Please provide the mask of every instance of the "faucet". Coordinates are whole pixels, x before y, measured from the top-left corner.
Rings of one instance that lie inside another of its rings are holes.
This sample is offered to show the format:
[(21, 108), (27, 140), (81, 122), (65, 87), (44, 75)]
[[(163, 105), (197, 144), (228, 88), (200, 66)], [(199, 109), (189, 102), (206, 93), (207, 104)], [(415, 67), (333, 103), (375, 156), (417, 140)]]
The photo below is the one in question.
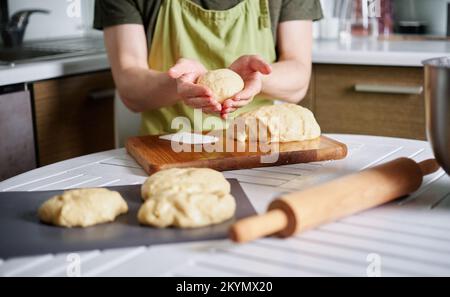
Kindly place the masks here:
[(16, 47), (22, 45), (25, 33), (28, 23), (29, 19), (32, 14), (37, 13), (49, 14), (51, 12), (47, 10), (37, 9), (33, 9), (31, 10), (22, 10), (17, 12), (8, 20), (2, 20), (2, 24), (1, 33), (3, 41), (3, 45), (6, 47)]

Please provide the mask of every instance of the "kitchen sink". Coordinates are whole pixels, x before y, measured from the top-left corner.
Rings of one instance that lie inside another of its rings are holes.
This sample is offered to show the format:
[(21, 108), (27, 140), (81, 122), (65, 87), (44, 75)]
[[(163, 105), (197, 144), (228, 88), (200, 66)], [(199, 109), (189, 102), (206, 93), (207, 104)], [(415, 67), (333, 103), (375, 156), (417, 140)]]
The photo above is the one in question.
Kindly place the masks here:
[(11, 65), (23, 63), (37, 62), (38, 61), (59, 59), (80, 56), (91, 54), (105, 53), (105, 51), (102, 38), (72, 38), (74, 39), (53, 40), (29, 43), (23, 45), (23, 46), (15, 48), (4, 48), (0, 47), (0, 64), (5, 65)]
[(57, 55), (65, 54), (65, 52), (54, 50), (47, 50), (28, 48), (14, 48), (8, 49), (3, 47), (0, 51), (0, 61), (7, 63), (12, 63), (27, 60), (41, 58), (50, 57)]

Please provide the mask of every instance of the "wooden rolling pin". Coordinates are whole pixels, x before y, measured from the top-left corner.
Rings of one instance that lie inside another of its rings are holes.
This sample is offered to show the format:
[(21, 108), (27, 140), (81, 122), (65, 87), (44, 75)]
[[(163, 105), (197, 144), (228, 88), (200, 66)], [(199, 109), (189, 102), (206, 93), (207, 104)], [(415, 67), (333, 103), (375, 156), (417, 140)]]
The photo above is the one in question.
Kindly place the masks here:
[(419, 189), (423, 180), (423, 176), (436, 172), (440, 167), (434, 159), (424, 161), (419, 164), (409, 158), (401, 158), (396, 160), (311, 188), (301, 192), (296, 192), (282, 196), (272, 202), (266, 214), (251, 217), (240, 220), (231, 227), (229, 236), (234, 242), (243, 243), (270, 235), (277, 235), (281, 237), (288, 237), (300, 232), (314, 228), (325, 223), (334, 221), (358, 212), (378, 206), (411, 193)]

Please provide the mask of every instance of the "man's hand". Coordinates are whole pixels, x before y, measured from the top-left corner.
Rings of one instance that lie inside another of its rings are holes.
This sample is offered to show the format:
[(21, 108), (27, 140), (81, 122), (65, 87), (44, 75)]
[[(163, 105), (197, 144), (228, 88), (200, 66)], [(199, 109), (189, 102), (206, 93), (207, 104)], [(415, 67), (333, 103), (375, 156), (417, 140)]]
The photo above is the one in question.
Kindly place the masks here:
[(260, 57), (256, 55), (246, 55), (237, 59), (229, 68), (239, 74), (244, 81), (245, 85), (244, 89), (233, 97), (227, 100), (223, 104), (221, 114), (223, 118), (227, 118), (228, 114), (250, 103), (256, 95), (260, 94), (262, 87), (262, 75), (269, 75), (272, 71), (272, 67)]
[(196, 84), (197, 78), (207, 72), (207, 69), (198, 61), (187, 59), (180, 59), (168, 72), (169, 76), (177, 81), (177, 92), (181, 99), (189, 106), (196, 109), (202, 109), (203, 112), (208, 113), (220, 113), (222, 109), (222, 105), (216, 101), (213, 97), (212, 91), (205, 87)]

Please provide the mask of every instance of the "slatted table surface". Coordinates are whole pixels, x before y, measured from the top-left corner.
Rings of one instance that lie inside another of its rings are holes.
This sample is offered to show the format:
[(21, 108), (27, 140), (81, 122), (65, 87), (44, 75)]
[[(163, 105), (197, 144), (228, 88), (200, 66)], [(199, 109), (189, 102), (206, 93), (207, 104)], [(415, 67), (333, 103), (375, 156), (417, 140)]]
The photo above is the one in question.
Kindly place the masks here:
[[(79, 260), (81, 276), (344, 276), (348, 275), (357, 276), (450, 276), (450, 179), (442, 170), (426, 178), (422, 188), (410, 196), (385, 206), (353, 216), (286, 240), (272, 238), (262, 239), (246, 245), (235, 245), (227, 240), (219, 241), (108, 250), (97, 250), (75, 254), (53, 254), (5, 260), (0, 260), (0, 276), (72, 276), (74, 255)], [(264, 211), (270, 201), (279, 193), (300, 190), (315, 184), (357, 171), (400, 157), (410, 157), (418, 161), (432, 157), (428, 142), (367, 136), (329, 135), (349, 145), (349, 157), (341, 161), (294, 165), (225, 172), (226, 177), (238, 179), (258, 212)], [(32, 191), (134, 184), (141, 184), (146, 178), (144, 171), (122, 149), (85, 156), (55, 164), (32, 171), (0, 183), (0, 191)]]

